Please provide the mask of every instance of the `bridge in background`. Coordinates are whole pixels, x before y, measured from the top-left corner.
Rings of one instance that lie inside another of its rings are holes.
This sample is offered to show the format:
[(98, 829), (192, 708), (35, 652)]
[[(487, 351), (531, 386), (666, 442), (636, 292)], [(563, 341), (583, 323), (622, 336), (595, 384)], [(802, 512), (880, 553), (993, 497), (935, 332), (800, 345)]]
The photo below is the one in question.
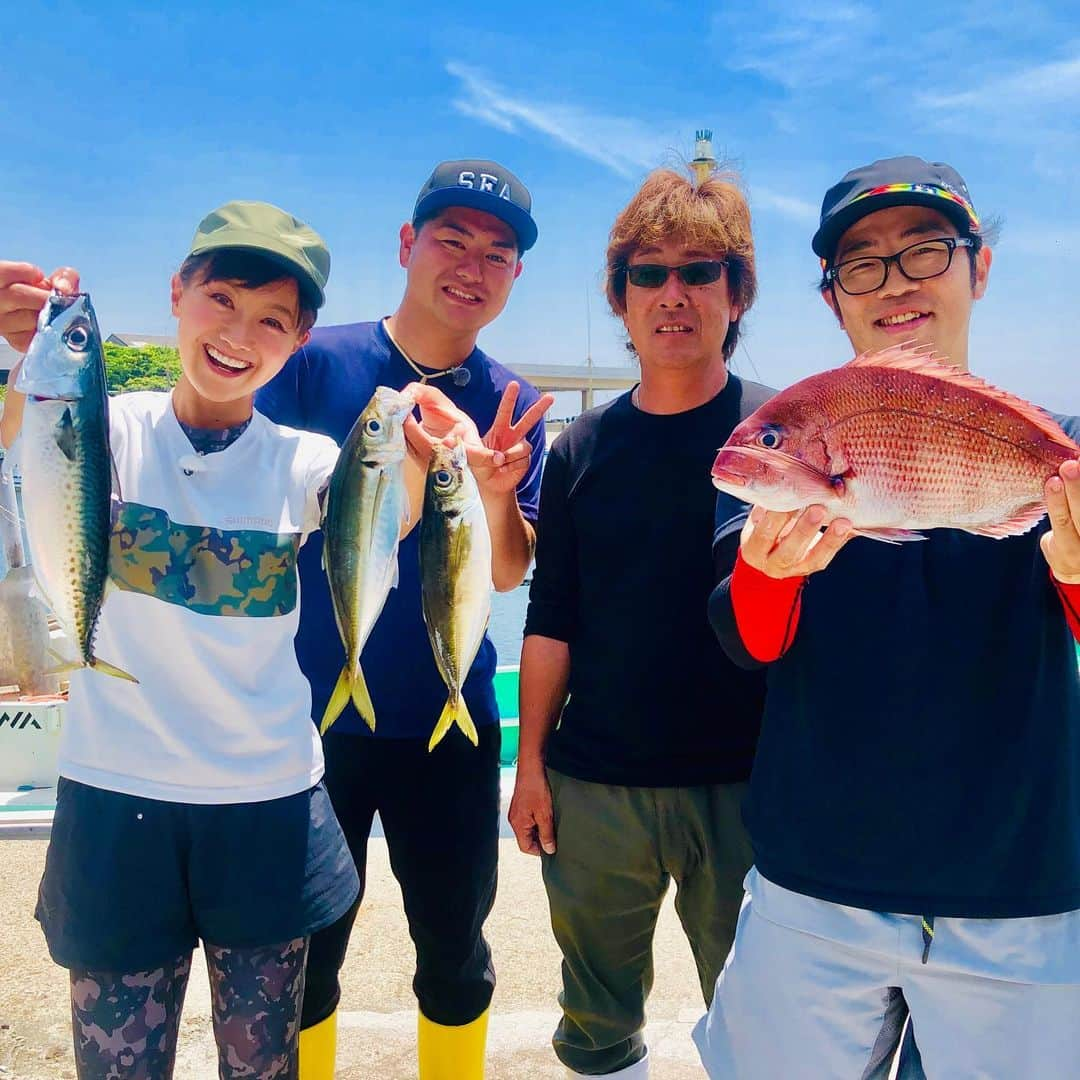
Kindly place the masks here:
[(581, 365), (541, 365), (519, 364), (512, 367), (514, 371), (540, 390), (553, 393), (562, 392), (579, 392), (581, 396), (581, 411), (593, 407), (595, 391), (621, 391), (629, 389), (639, 381), (640, 373), (638, 367), (624, 367)]

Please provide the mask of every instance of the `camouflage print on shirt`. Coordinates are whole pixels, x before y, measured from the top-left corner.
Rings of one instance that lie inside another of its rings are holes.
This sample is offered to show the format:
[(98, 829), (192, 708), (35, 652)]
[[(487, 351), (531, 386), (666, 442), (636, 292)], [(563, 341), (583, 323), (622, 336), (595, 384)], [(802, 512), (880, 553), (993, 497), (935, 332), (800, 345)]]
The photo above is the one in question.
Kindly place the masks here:
[(172, 522), (165, 510), (134, 503), (122, 503), (115, 512), (111, 538), (109, 569), (111, 580), (125, 591), (140, 592), (204, 615), (263, 617), (286, 615), (295, 608), (297, 600), (296, 560), (301, 535), (250, 530), (229, 531)]

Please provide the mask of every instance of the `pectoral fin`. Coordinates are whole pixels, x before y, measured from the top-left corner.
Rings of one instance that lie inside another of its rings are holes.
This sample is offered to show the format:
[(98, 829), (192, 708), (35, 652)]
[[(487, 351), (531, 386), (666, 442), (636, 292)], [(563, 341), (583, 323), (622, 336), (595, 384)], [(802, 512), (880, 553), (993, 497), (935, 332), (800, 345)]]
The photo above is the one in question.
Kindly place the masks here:
[(73, 423), (70, 408), (66, 407), (54, 430), (54, 437), (58, 447), (68, 460), (74, 462), (76, 457), (76, 442)]
[(914, 531), (895, 528), (871, 528), (869, 529), (857, 529), (853, 531), (854, 535), (895, 545), (902, 543), (920, 541), (927, 539), (924, 534)]

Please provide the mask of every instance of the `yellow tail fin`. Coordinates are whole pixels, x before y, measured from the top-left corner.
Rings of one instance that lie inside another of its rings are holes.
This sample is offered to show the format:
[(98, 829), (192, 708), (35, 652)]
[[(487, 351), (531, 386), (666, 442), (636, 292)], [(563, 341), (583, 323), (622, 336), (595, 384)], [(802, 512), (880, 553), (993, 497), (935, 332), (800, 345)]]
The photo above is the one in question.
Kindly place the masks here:
[(324, 713), (320, 726), (320, 734), (325, 734), (337, 719), (351, 698), (356, 709), (372, 731), (376, 730), (374, 711), (362, 672), (358, 664), (354, 675), (350, 677), (350, 668), (347, 662), (340, 674)]
[(376, 723), (374, 710), (361, 667), (358, 663), (353, 680), (351, 695), (354, 706), (359, 714), (364, 720), (372, 732), (374, 732)]
[(90, 660), (86, 663), (69, 661), (61, 657), (57, 653), (50, 649), (50, 654), (60, 662), (42, 673), (46, 675), (59, 675), (86, 668), (90, 668), (103, 674), (113, 676), (137, 684), (139, 680), (127, 672), (96, 657), (91, 656)]
[(478, 745), (478, 734), (464, 699), (460, 694), (452, 691), (449, 695), (432, 734), (428, 748), (430, 752), (445, 736), (455, 722), (474, 746)]
[(348, 663), (346, 663), (339, 676), (325, 710), (320, 725), (320, 735), (325, 734), (339, 716), (350, 698), (351, 682)]
[(96, 657), (91, 656), (88, 666), (99, 672), (129, 681), (138, 685), (139, 680), (125, 671)]

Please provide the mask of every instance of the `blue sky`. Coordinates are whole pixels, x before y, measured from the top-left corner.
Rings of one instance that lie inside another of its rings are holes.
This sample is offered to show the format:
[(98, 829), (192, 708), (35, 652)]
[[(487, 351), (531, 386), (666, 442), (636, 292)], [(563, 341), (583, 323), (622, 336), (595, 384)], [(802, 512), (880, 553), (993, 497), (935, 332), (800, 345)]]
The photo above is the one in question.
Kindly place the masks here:
[(43, 2), (3, 6), (0, 44), (0, 254), (81, 268), (104, 329), (170, 333), (166, 286), (201, 215), (228, 198), (267, 198), (313, 223), (331, 244), (333, 269), (323, 323), (373, 318), (393, 310), (404, 282), (396, 260), (397, 231), (436, 160), (469, 156), (492, 157), (514, 170), (532, 189), (540, 237), (502, 317), (480, 338), (484, 348), (506, 363), (582, 363), (589, 305), (594, 363), (625, 364), (619, 329), (602, 299), (601, 270), (609, 225), (650, 168), (692, 156), (695, 127), (711, 127), (716, 149), (740, 169), (753, 209), (761, 289), (734, 370), (778, 386), (848, 358), (847, 343), (813, 289), (817, 266), (808, 246), (823, 192), (850, 167), (900, 152), (949, 161), (965, 175), (980, 214), (1004, 219), (988, 294), (975, 311), (971, 360), (978, 373), (1053, 408), (1080, 413), (1080, 386), (1075, 375), (1080, 313), (1073, 287), (1080, 276), (1080, 20), (1073, 5), (1018, 2), (773, 4), (620, 3), (610, 15), (591, 5), (554, 0), (539, 5), (255, 4), (123, 5), (102, 0), (94, 5)]

